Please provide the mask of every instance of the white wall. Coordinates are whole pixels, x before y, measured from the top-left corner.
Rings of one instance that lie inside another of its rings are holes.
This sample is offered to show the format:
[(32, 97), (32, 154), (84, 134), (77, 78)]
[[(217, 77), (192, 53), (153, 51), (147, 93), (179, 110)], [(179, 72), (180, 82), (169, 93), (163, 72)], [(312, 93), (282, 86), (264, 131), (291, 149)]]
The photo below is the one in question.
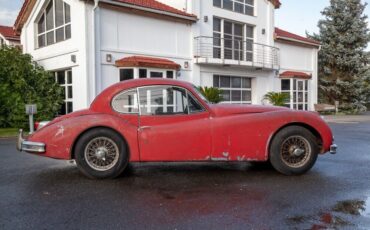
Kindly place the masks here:
[[(70, 39), (41, 48), (37, 48), (36, 35), (36, 20), (40, 12), (45, 6), (45, 0), (38, 0), (29, 18), (22, 29), (21, 38), (21, 42), (23, 46), (23, 52), (31, 54), (35, 60), (47, 70), (52, 71), (70, 68), (72, 69), (73, 83), (73, 104), (74, 110), (85, 108), (89, 106), (88, 89), (87, 85), (88, 79), (86, 71), (87, 67), (86, 44), (88, 34), (85, 33), (86, 23), (86, 19), (89, 13), (87, 9), (88, 5), (78, 0), (63, 0), (70, 5), (71, 13), (71, 39)], [(76, 55), (76, 62), (71, 61), (71, 55)]]
[[(277, 41), (275, 44), (280, 50), (280, 58), (281, 66), (280, 73), (287, 71), (294, 71), (307, 73), (312, 75), (312, 79), (308, 81), (309, 83), (308, 88), (309, 92), (309, 110), (314, 110), (314, 104), (317, 104), (318, 90), (318, 48), (308, 47), (296, 45), (289, 44)], [(275, 79), (275, 91), (280, 91), (281, 87), (280, 79)]]
[[(101, 71), (101, 81), (98, 87), (98, 93), (115, 82), (118, 82), (119, 76), (118, 68), (114, 65), (116, 60), (126, 57), (137, 55), (140, 56), (148, 56), (168, 59), (174, 61), (182, 66), (180, 73), (181, 75), (180, 79), (185, 80), (191, 80), (192, 60), (192, 27), (191, 25), (168, 20), (159, 19), (115, 11), (110, 9), (100, 8), (100, 40), (101, 44), (100, 55), (100, 62), (102, 66)], [(111, 54), (114, 59), (109, 64), (106, 60), (106, 54)], [(189, 62), (189, 68), (184, 68), (185, 62)]]

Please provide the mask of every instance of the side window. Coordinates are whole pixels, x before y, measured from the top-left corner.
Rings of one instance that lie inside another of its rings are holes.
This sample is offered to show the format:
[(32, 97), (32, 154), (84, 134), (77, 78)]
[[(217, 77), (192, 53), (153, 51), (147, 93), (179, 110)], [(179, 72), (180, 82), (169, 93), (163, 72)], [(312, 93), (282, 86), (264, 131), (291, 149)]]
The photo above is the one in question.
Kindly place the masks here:
[(139, 89), (139, 93), (140, 107), (141, 115), (169, 115), (184, 114), (188, 114), (187, 96), (185, 90), (177, 87), (169, 86), (149, 86), (151, 87), (146, 87)]
[(189, 113), (195, 113), (204, 112), (205, 110), (199, 102), (195, 99), (194, 98), (189, 92), (188, 95), (188, 101), (189, 109)]
[(135, 90), (129, 90), (131, 91), (126, 91), (119, 94), (113, 98), (112, 103), (112, 107), (116, 112), (128, 114), (137, 114), (139, 111), (138, 106), (138, 102), (137, 91)]

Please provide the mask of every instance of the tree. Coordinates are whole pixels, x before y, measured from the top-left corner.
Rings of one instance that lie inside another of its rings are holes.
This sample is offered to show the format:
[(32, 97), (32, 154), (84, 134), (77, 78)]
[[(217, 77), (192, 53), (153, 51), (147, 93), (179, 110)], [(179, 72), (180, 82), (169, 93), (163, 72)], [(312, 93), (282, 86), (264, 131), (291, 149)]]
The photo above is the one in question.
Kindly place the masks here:
[(290, 95), (289, 95), (285, 93), (272, 92), (268, 92), (264, 97), (264, 99), (268, 100), (272, 105), (277, 106), (284, 106), (286, 102), (290, 99)]
[(360, 112), (366, 109), (365, 105), (368, 100), (368, 93), (369, 87), (366, 79), (369, 72), (368, 62), (369, 57), (365, 50), (370, 40), (370, 36), (367, 21), (367, 16), (363, 14), (367, 3), (361, 3), (361, 0), (331, 0), (329, 6), (322, 11), (324, 18), (318, 22), (319, 34), (314, 34), (311, 37), (320, 41), (322, 46), (319, 55), (319, 101), (332, 104), (338, 100), (340, 104), (340, 109), (355, 112)]
[(48, 120), (54, 117), (59, 110), (63, 101), (62, 89), (55, 81), (51, 74), (43, 69), (43, 68), (33, 61), (31, 56), (27, 54), (23, 54), (18, 48), (4, 46), (0, 48), (0, 127), (27, 127), (28, 118), (25, 114), (25, 104), (37, 104), (38, 110), (38, 114), (34, 117), (39, 120)]
[(213, 103), (217, 103), (221, 102), (223, 98), (222, 97), (222, 90), (218, 88), (212, 87), (199, 87), (199, 91), (204, 95), (209, 102)]

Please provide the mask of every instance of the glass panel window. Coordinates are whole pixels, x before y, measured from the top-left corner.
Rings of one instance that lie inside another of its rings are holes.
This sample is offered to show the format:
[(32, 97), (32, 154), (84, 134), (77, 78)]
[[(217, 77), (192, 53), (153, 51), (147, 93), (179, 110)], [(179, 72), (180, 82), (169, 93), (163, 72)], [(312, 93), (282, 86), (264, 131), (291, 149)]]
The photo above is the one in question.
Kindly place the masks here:
[(120, 69), (120, 81), (122, 81), (129, 80), (134, 78), (134, 70), (132, 69)]
[(153, 78), (163, 78), (163, 72), (161, 72), (151, 71), (150, 73), (150, 77)]
[(242, 77), (234, 76), (226, 76), (214, 75), (213, 78), (213, 86), (221, 89), (222, 91), (222, 99), (224, 103), (243, 103), (250, 104), (252, 100), (251, 85), (251, 78)]
[(167, 78), (172, 79), (174, 78), (174, 71), (168, 71), (166, 72)]
[(144, 87), (139, 89), (139, 99), (140, 109), (141, 115), (167, 115), (188, 114), (188, 103), (186, 90), (181, 88), (170, 86), (154, 86), (149, 87)]
[[(248, 31), (248, 35), (252, 37), (245, 39), (244, 32), (244, 27), (245, 25), (222, 19), (216, 18), (215, 16), (214, 20), (213, 43), (213, 58), (220, 58), (236, 60), (244, 60), (244, 56), (245, 50), (248, 52), (252, 52), (253, 48), (253, 28), (252, 26), (247, 26)], [(223, 27), (223, 33), (221, 33), (221, 27)], [(246, 43), (247, 41), (247, 46), (245, 49)]]
[(233, 10), (233, 1), (231, 0), (223, 0), (223, 7), (224, 9)]
[(243, 14), (254, 16), (254, 7), (255, 5), (254, 0), (213, 0), (213, 6), (221, 8)]
[(304, 110), (308, 110), (309, 97), (308, 92), (308, 86), (307, 86), (309, 82), (308, 80), (298, 79), (282, 79), (281, 82), (281, 92), (285, 94), (289, 95), (290, 99), (286, 101), (286, 107), (288, 107), (292, 109)]
[(137, 90), (132, 90), (124, 92), (120, 94), (119, 94), (113, 98), (112, 103), (112, 109), (120, 113), (133, 114), (137, 114), (139, 111), (138, 105), (138, 101)]
[(50, 0), (43, 11), (41, 11), (41, 14), (36, 22), (37, 26), (37, 47), (41, 48), (45, 46), (51, 45), (57, 42), (60, 42), (65, 40), (71, 38), (71, 29), (70, 10), (70, 6), (61, 0)]
[(67, 70), (63, 70), (54, 72), (53, 75), (54, 76), (56, 81), (60, 86), (62, 88), (62, 92), (64, 100), (64, 102), (61, 107), (59, 112), (58, 115), (64, 115), (73, 112), (73, 93), (72, 74), (72, 70), (68, 69)]
[(147, 78), (147, 69), (139, 69), (139, 78)]

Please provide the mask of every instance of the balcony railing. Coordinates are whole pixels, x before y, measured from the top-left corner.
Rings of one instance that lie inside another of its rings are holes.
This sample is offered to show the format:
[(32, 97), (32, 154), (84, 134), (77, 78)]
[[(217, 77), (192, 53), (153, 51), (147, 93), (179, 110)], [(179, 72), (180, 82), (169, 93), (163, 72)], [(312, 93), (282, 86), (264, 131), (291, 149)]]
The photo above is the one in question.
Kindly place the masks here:
[(275, 47), (243, 40), (201, 36), (199, 37), (195, 37), (195, 53), (196, 63), (201, 64), (209, 64), (234, 65), (268, 69), (279, 69), (280, 62), (279, 57), (279, 49)]

